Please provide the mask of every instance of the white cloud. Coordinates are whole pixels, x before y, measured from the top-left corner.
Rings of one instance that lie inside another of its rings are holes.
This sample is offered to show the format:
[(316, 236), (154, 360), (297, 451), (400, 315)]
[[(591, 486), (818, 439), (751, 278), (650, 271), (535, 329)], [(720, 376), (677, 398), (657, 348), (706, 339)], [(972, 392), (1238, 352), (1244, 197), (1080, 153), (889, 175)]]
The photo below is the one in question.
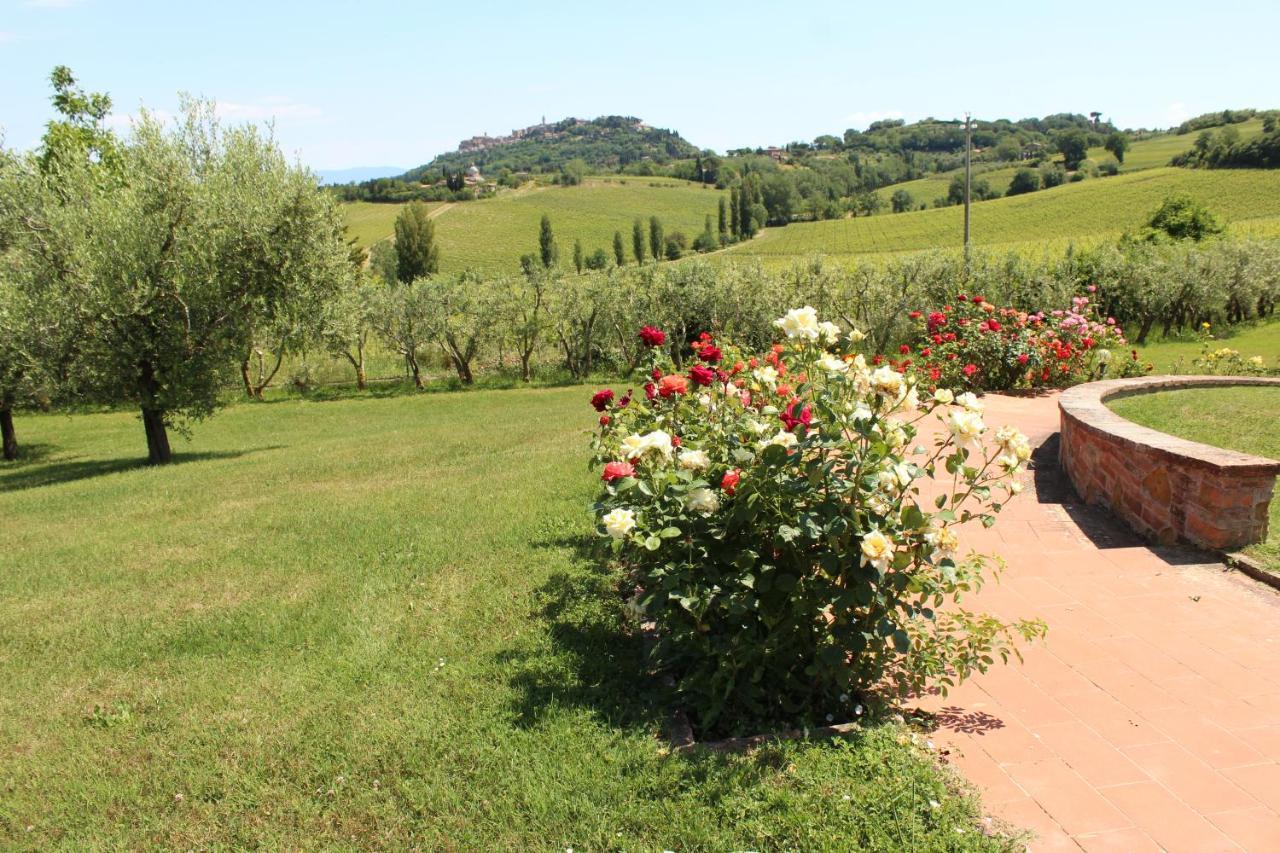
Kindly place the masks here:
[(1169, 105), (1166, 110), (1166, 118), (1169, 125), (1176, 125), (1181, 123), (1190, 117), (1187, 109), (1184, 103), (1180, 102), (1174, 102)]
[(866, 112), (860, 111), (849, 114), (842, 118), (842, 122), (851, 127), (860, 128), (865, 128), (873, 122), (888, 119), (900, 119), (905, 117), (902, 110), (883, 110)]
[(317, 119), (323, 116), (323, 112), (320, 108), (285, 97), (277, 96), (268, 96), (249, 103), (240, 103), (223, 101), (216, 102), (215, 109), (217, 116), (232, 121), (265, 121), (274, 119), (282, 121), (303, 121)]

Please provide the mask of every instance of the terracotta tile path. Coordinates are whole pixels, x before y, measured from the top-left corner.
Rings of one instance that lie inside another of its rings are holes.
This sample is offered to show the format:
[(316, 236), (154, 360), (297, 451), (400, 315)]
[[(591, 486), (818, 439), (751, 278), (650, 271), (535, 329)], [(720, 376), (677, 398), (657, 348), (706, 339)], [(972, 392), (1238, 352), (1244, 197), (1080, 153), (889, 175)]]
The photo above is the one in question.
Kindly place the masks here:
[(1038, 833), (1031, 850), (1280, 851), (1280, 595), (1192, 550), (1146, 546), (1103, 511), (1080, 506), (1056, 467), (1058, 415), (1055, 397), (1019, 398), (988, 396), (986, 422), (993, 428), (1008, 422), (1020, 427), (1038, 448), (1026, 491), (1009, 505), (993, 529), (969, 532), (970, 542), (978, 551), (1001, 554), (1009, 564), (1000, 584), (986, 587), (976, 601), (981, 609), (1006, 617), (1039, 616), (1049, 624), (1048, 640), (1027, 651), (1025, 664), (997, 667), (943, 698), (933, 696), (921, 705), (940, 714), (942, 725), (934, 739), (955, 766), (981, 789), (989, 813)]

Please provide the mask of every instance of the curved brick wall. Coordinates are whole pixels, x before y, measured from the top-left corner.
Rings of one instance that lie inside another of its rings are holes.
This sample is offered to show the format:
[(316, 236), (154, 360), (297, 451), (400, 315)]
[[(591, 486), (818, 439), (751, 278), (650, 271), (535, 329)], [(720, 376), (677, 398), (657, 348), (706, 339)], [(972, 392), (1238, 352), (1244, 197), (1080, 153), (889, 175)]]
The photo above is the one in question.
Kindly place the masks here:
[(1123, 419), (1105, 406), (1106, 399), (1182, 388), (1257, 385), (1280, 386), (1280, 379), (1246, 377), (1170, 376), (1102, 381), (1084, 384), (1064, 391), (1059, 400), (1061, 423), (1060, 462), (1084, 502), (1106, 506), (1144, 536), (1162, 543), (1181, 541), (1212, 549), (1234, 549), (1266, 538), (1269, 504), (1280, 468), (1280, 461), (1230, 451), (1170, 436)]

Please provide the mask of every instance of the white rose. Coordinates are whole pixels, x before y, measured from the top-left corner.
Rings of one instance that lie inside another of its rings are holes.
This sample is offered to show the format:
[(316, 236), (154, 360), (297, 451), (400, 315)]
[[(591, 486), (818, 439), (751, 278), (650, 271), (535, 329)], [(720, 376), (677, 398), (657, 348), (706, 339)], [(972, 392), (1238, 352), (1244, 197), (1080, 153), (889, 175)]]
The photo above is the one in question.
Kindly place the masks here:
[(829, 353), (824, 353), (818, 360), (819, 367), (829, 374), (840, 374), (848, 371), (848, 365), (843, 359)]
[(753, 375), (756, 380), (768, 385), (773, 385), (778, 380), (778, 372), (772, 365), (764, 365), (754, 370)]
[(642, 437), (648, 450), (654, 450), (663, 456), (669, 459), (673, 453), (673, 445), (671, 437), (666, 431), (658, 430), (649, 433)]
[(705, 514), (709, 514), (716, 511), (719, 507), (719, 499), (715, 492), (708, 488), (701, 487), (691, 490), (686, 497), (686, 506), (689, 510)]
[(648, 448), (645, 438), (637, 434), (633, 434), (624, 438), (621, 443), (621, 450), (626, 459), (630, 460), (640, 457)]
[(866, 334), (857, 328), (853, 328), (849, 333), (848, 337), (850, 341), (856, 344), (861, 342), (866, 339)]
[(904, 379), (903, 375), (895, 371), (887, 365), (878, 368), (870, 374), (870, 383), (873, 390), (884, 398), (897, 402), (903, 392)]
[(622, 539), (636, 526), (635, 515), (632, 510), (617, 508), (605, 515), (601, 519), (608, 534), (614, 539)]
[(1110, 350), (1104, 348), (1096, 351), (1096, 356), (1099, 363), (1103, 365), (1109, 364), (1112, 359), (1112, 354)]
[(986, 428), (979, 414), (968, 410), (951, 411), (947, 424), (955, 443), (958, 448), (976, 451), (980, 445), (980, 438)]
[(679, 456), (679, 464), (681, 468), (692, 470), (704, 470), (710, 466), (710, 461), (704, 450), (684, 450)]
[(861, 542), (862, 565), (873, 565), (878, 571), (884, 572), (892, 562), (894, 550), (892, 541), (880, 531), (873, 529), (864, 535)]
[(840, 340), (841, 334), (841, 330), (838, 325), (829, 321), (823, 321), (818, 324), (819, 338), (824, 344), (831, 345), (836, 343)]
[(955, 397), (955, 402), (963, 407), (970, 412), (977, 413), (982, 413), (984, 409), (984, 405), (973, 392), (965, 392)]
[(925, 541), (932, 547), (934, 559), (953, 557), (959, 551), (959, 543), (958, 539), (952, 530), (944, 524), (938, 524), (934, 529), (925, 535)]
[(779, 430), (775, 435), (768, 439), (762, 441), (758, 444), (762, 448), (775, 445), (789, 448), (797, 444), (798, 438), (792, 433), (785, 430)]
[(934, 401), (939, 404), (948, 405), (954, 402), (955, 398), (952, 392), (949, 389), (941, 388), (935, 391), (933, 395)]
[(817, 340), (820, 334), (816, 310), (810, 306), (789, 310), (785, 316), (774, 321), (774, 325), (785, 333), (788, 338), (798, 338), (806, 340)]

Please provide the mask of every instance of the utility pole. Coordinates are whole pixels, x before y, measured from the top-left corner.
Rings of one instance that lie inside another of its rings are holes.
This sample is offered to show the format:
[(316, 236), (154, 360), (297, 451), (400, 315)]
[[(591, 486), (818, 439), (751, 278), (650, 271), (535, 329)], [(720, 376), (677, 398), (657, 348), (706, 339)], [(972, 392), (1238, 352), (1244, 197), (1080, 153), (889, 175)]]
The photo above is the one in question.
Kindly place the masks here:
[(971, 113), (965, 112), (965, 121), (966, 144), (965, 153), (965, 180), (964, 203), (964, 246), (966, 263), (969, 259), (970, 247), (970, 213), (971, 171)]

